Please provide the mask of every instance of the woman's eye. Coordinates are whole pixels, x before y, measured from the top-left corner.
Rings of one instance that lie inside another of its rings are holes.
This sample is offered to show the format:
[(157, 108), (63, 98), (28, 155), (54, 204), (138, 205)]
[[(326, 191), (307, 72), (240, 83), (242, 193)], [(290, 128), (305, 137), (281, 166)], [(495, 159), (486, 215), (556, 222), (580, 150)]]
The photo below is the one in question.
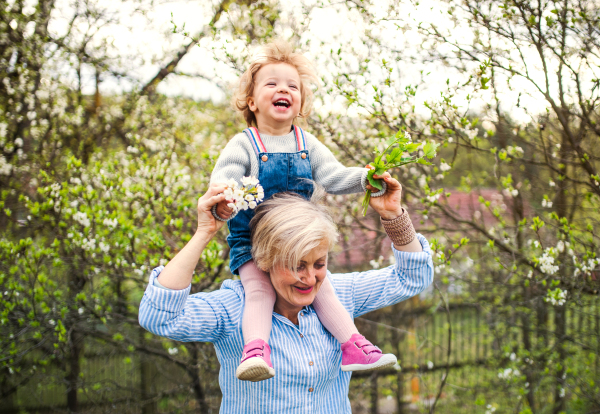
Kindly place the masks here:
[(321, 269), (326, 265), (324, 264), (316, 264), (313, 266), (317, 269)]

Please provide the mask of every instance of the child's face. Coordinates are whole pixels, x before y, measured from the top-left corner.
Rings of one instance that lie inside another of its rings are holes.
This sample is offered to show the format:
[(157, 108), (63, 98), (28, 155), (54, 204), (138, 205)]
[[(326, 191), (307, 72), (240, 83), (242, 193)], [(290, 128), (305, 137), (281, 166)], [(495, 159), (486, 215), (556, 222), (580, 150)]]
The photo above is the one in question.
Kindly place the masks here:
[(257, 120), (258, 128), (270, 133), (277, 131), (289, 132), (294, 118), (298, 116), (301, 109), (301, 81), (297, 69), (289, 64), (280, 63), (276, 64), (269, 64), (261, 68), (255, 75), (255, 86), (253, 96), (248, 99), (249, 109), (253, 111)]

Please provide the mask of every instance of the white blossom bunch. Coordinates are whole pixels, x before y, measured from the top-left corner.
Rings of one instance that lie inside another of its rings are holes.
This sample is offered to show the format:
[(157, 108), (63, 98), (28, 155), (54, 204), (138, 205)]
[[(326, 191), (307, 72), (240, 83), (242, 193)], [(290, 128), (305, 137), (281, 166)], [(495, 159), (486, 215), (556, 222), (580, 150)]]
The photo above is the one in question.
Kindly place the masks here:
[(559, 288), (554, 289), (556, 290), (548, 290), (547, 296), (543, 299), (547, 302), (552, 304), (553, 305), (561, 306), (565, 304), (568, 292), (567, 290), (563, 290)]
[(553, 250), (547, 249), (543, 254), (541, 258), (538, 259), (538, 264), (541, 272), (550, 275), (554, 274), (559, 270), (559, 266), (554, 265), (555, 258), (551, 255)]
[(227, 200), (230, 201), (227, 205), (234, 210), (234, 214), (241, 210), (254, 209), (264, 198), (264, 188), (259, 184), (259, 180), (254, 177), (250, 176), (241, 178), (241, 187), (236, 180), (232, 179), (228, 180), (227, 187), (224, 192)]

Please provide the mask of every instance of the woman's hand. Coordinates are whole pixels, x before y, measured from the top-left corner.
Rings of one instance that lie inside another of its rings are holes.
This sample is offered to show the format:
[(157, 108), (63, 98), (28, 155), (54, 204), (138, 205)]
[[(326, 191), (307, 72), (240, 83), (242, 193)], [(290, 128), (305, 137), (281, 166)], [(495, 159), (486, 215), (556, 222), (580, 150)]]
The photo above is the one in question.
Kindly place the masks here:
[(194, 235), (183, 248), (166, 266), (161, 273), (158, 278), (161, 285), (170, 289), (180, 290), (186, 288), (190, 285), (194, 271), (203, 251), (217, 231), (223, 226), (224, 222), (216, 220), (212, 215), (211, 210), (214, 205), (225, 199), (223, 192), (226, 187), (224, 184), (212, 184), (206, 193), (199, 198), (197, 207), (198, 213), (198, 228)]
[[(370, 200), (370, 205), (383, 219), (390, 220), (394, 219), (402, 214), (403, 211), (401, 205), (402, 185), (387, 172), (381, 175), (374, 175), (373, 178), (378, 179), (382, 179), (387, 185), (387, 189), (384, 195), (374, 198), (373, 196)], [(379, 191), (369, 184), (365, 187), (374, 192)]]
[(198, 225), (197, 232), (205, 233), (211, 239), (217, 231), (223, 226), (224, 222), (216, 220), (212, 214), (211, 210), (214, 205), (225, 200), (225, 196), (223, 193), (226, 188), (225, 184), (220, 183), (216, 184), (211, 184), (207, 192), (199, 198), (197, 207), (198, 213)]

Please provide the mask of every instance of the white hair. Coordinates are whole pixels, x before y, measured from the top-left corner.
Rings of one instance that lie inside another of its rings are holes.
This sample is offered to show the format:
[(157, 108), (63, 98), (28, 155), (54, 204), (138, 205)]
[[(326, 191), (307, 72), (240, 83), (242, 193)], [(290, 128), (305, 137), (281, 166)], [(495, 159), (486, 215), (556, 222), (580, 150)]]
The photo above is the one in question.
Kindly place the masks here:
[(268, 272), (278, 265), (295, 271), (303, 257), (326, 241), (331, 249), (337, 241), (338, 237), (337, 228), (326, 208), (318, 203), (325, 191), (316, 187), (310, 201), (296, 193), (288, 192), (278, 193), (262, 203), (256, 209), (255, 214), (250, 223), (252, 247), (252, 255), (258, 268)]

